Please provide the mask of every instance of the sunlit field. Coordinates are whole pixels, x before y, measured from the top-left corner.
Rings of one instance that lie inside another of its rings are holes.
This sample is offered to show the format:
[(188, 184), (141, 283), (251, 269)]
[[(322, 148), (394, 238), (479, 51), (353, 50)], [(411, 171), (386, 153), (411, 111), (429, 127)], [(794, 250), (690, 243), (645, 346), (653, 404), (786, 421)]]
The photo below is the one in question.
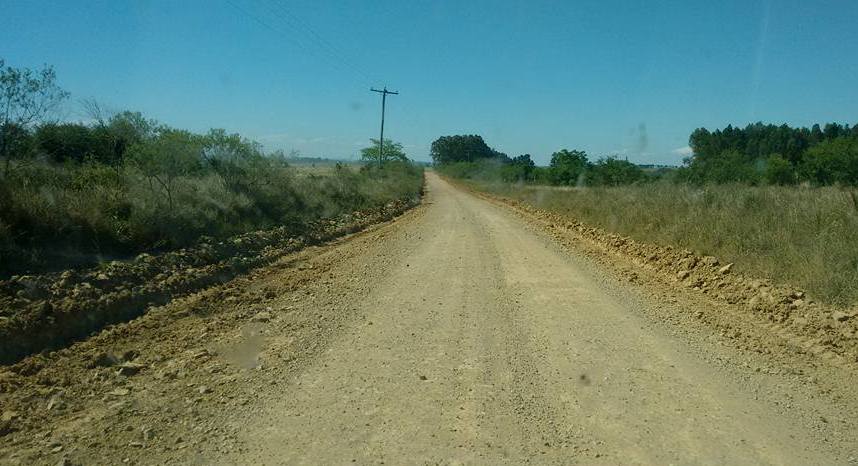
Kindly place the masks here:
[(799, 187), (757, 187), (735, 184), (696, 187), (666, 182), (615, 187), (563, 188), (494, 183), (482, 183), (477, 186), (494, 193), (523, 201), (638, 240), (687, 248), (700, 253), (714, 255), (746, 272), (802, 287), (820, 300), (841, 305), (858, 304), (858, 190), (834, 187), (807, 188)]

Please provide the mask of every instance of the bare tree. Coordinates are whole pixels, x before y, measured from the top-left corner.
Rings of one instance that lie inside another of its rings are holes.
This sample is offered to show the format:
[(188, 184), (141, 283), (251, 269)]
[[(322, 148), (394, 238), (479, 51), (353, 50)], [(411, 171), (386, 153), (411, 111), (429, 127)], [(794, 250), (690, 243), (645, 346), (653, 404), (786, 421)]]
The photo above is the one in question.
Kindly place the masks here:
[(114, 115), (116, 112), (111, 111), (106, 108), (94, 98), (86, 98), (79, 101), (80, 106), (84, 115), (100, 127), (105, 127)]
[(6, 65), (4, 60), (0, 58), (0, 157), (5, 159), (5, 173), (8, 173), (11, 154), (11, 135), (19, 130), (27, 129), (35, 123), (41, 120), (58, 106), (70, 94), (56, 85), (56, 74), (53, 68), (46, 65), (38, 72), (27, 68), (14, 68)]

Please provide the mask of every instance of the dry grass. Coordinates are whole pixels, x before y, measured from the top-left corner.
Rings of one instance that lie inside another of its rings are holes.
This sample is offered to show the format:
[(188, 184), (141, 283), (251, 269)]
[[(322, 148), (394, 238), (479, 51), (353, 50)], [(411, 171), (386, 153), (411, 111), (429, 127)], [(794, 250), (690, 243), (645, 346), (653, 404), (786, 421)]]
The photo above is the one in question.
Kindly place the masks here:
[(306, 167), (296, 168), (272, 162), (248, 167), (239, 177), (226, 178), (210, 169), (174, 177), (170, 192), (132, 166), (109, 167), (95, 163), (58, 165), (39, 161), (14, 166), (15, 170), (7, 176), (0, 176), (0, 276), (92, 264), (100, 261), (132, 256), (142, 251), (168, 250), (193, 244), (202, 235), (221, 238), (258, 229), (286, 226), (297, 235), (320, 219), (380, 206), (392, 200), (419, 197), (422, 185), (422, 170), (409, 165), (391, 164), (384, 169), (361, 169), (355, 165)]
[(658, 244), (680, 246), (730, 262), (751, 275), (765, 277), (804, 288), (819, 300), (837, 305), (858, 304), (858, 192), (841, 188), (754, 187), (739, 185), (724, 185), (697, 187), (664, 183), (655, 184), (609, 188), (577, 188), (562, 190), (546, 187), (499, 184), (480, 184), (478, 188), (520, 200), (635, 239)]

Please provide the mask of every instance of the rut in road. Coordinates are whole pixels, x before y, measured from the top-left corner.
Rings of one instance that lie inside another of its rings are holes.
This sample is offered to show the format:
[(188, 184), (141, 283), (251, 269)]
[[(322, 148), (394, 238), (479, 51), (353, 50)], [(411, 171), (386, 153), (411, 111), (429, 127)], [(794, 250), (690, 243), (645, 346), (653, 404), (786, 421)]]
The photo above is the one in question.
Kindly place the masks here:
[(343, 297), (353, 303), (357, 317), (316, 360), (282, 383), (261, 414), (243, 420), (242, 434), (249, 447), (229, 460), (239, 463), (292, 464), (446, 463), (717, 464), (844, 464), (842, 443), (829, 443), (795, 414), (774, 409), (746, 384), (732, 378), (638, 311), (648, 303), (593, 274), (586, 259), (574, 257), (507, 210), (458, 189), (429, 172), (426, 212), (385, 236), (386, 266), (369, 293)]

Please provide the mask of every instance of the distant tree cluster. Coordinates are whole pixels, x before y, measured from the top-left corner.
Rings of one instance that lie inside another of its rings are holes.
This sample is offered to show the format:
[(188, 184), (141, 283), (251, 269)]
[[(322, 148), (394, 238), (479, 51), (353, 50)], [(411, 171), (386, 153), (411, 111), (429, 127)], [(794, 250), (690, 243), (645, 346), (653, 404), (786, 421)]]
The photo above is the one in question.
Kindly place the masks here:
[(477, 135), (456, 135), (452, 136), (443, 136), (435, 140), (431, 145), (430, 154), (434, 163), (438, 165), (448, 164), (458, 162), (476, 162), (482, 159), (500, 159), (508, 162), (507, 155), (497, 151), (487, 145), (481, 136)]
[(711, 132), (703, 127), (695, 130), (688, 139), (693, 156), (687, 157), (682, 168), (646, 167), (608, 156), (591, 163), (584, 151), (563, 149), (552, 154), (549, 167), (537, 167), (528, 153), (512, 158), (489, 147), (481, 137), (476, 135), (444, 136), (433, 142), (431, 153), (435, 164), (454, 176), (568, 186), (601, 185), (613, 186), (644, 182), (661, 178), (690, 183), (730, 183), (791, 185), (796, 184), (858, 186), (858, 124), (852, 126), (834, 123), (797, 128), (756, 123), (742, 128), (729, 126)]
[(0, 58), (0, 156), (4, 161), (4, 169), (0, 174), (6, 178), (14, 160), (18, 166), (29, 161), (42, 161), (57, 164), (92, 164), (136, 170), (150, 180), (154, 188), (160, 188), (169, 207), (173, 206), (173, 182), (179, 176), (214, 173), (221, 177), (228, 188), (236, 192), (245, 193), (260, 182), (256, 178), (262, 165), (286, 165), (283, 153), (266, 155), (259, 144), (220, 129), (213, 129), (207, 134), (197, 134), (163, 125), (136, 112), (125, 111), (116, 113), (107, 112), (95, 101), (84, 101), (83, 106), (90, 120), (86, 123), (51, 121), (48, 116), (69, 94), (57, 86), (54, 70), (47, 66), (40, 71), (8, 67)]
[(259, 144), (235, 134), (228, 134), (222, 129), (212, 129), (206, 134), (197, 134), (167, 126), (146, 118), (138, 112), (124, 111), (89, 124), (48, 122), (16, 129), (6, 160), (44, 160), (56, 163), (95, 163), (115, 167), (134, 167), (169, 191), (168, 180), (178, 176), (212, 171), (223, 177), (229, 187), (239, 190), (238, 180), (249, 173), (249, 167), (254, 164), (279, 162), (285, 165), (285, 157), (266, 155)]
[(436, 166), (453, 176), (510, 182), (534, 183), (567, 186), (594, 185), (609, 185), (614, 186), (634, 183), (646, 180), (648, 176), (644, 170), (633, 163), (612, 157), (601, 158), (594, 163), (590, 162), (585, 151), (563, 149), (552, 154), (549, 167), (537, 167), (530, 154), (524, 154), (512, 158), (489, 147), (480, 136), (472, 135), (463, 136), (444, 136), (433, 142), (431, 153)]
[(852, 126), (830, 123), (821, 128), (817, 123), (810, 128), (793, 128), (786, 125), (755, 123), (742, 128), (729, 126), (712, 132), (704, 128), (697, 129), (690, 135), (689, 142), (693, 155), (685, 161), (685, 166), (678, 173), (679, 179), (698, 183), (713, 182), (717, 183), (738, 182), (757, 184), (763, 183), (784, 185), (805, 182), (817, 185), (841, 184), (846, 185), (858, 185), (858, 124)]
[(592, 186), (614, 186), (625, 185), (645, 181), (648, 177), (642, 168), (631, 162), (613, 157), (602, 157), (594, 163), (589, 161), (586, 152), (578, 150), (569, 150), (563, 149), (552, 154), (550, 165), (546, 169), (545, 177), (552, 185), (579, 186), (587, 185)]

